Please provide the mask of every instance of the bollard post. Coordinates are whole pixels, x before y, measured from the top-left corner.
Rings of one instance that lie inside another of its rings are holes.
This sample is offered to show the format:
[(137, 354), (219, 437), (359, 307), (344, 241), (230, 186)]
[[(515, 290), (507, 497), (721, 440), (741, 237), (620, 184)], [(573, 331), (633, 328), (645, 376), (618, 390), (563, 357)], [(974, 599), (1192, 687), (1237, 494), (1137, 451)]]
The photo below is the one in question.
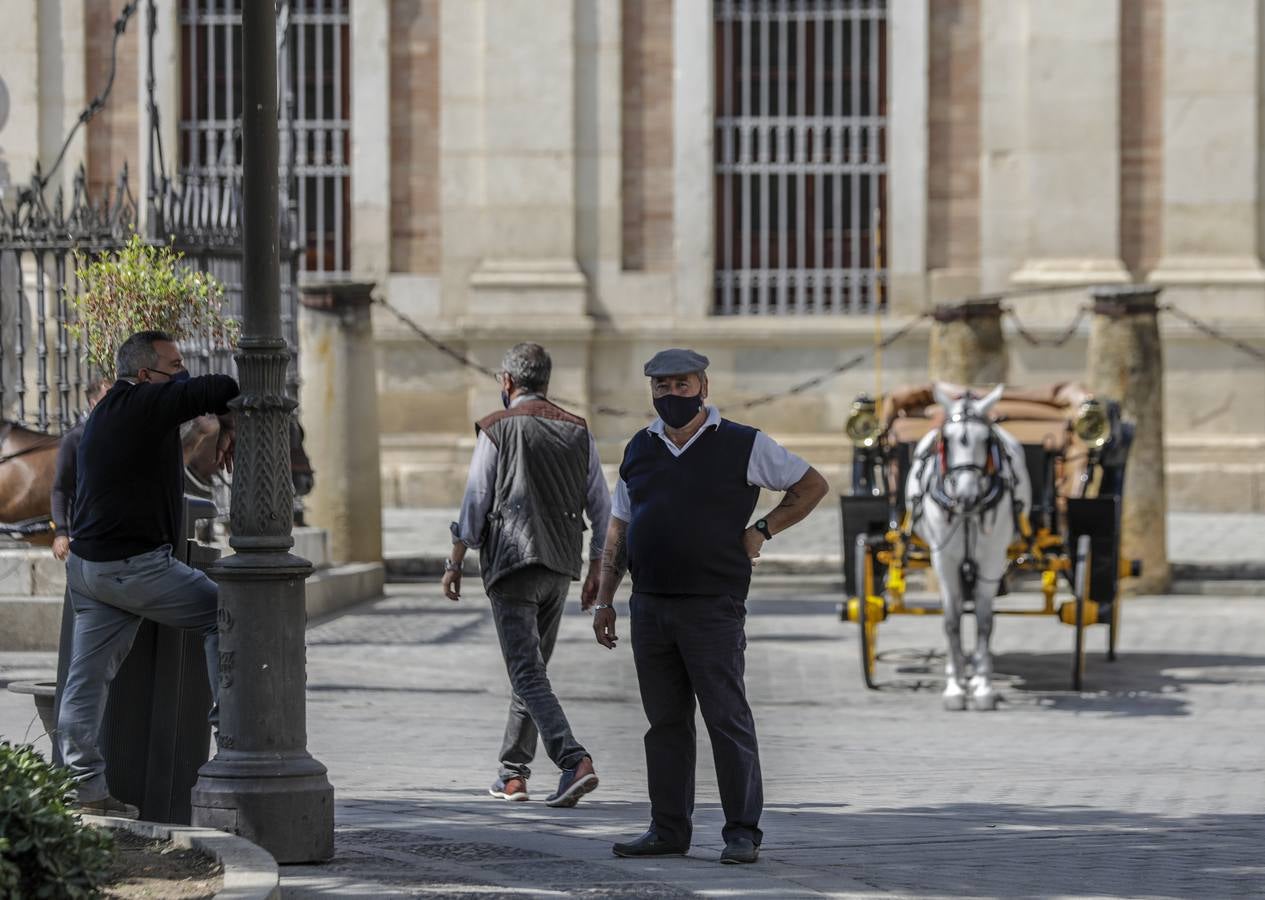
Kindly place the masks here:
[(315, 473), (314, 487), (307, 499), (307, 521), (328, 531), (330, 558), (334, 563), (375, 562), (382, 559), (382, 512), (375, 351), (371, 319), (371, 283), (314, 282), (301, 287), (300, 329), (301, 409), (310, 412), (304, 419), (305, 445)]
[(933, 312), (934, 323), (930, 343), (929, 373), (932, 379), (962, 386), (1004, 383), (1008, 375), (1008, 353), (1001, 325), (1001, 305), (999, 300), (969, 301), (958, 305), (940, 304)]
[(1154, 286), (1126, 285), (1097, 287), (1090, 290), (1095, 306), (1088, 347), (1088, 386), (1096, 395), (1120, 401), (1123, 415), (1137, 424), (1127, 465), (1123, 491), (1122, 557), (1142, 560), (1141, 577), (1125, 580), (1121, 586), (1129, 593), (1165, 593), (1171, 582), (1166, 546), (1166, 506), (1163, 434), (1163, 357), (1159, 331), (1157, 299), (1161, 289)]

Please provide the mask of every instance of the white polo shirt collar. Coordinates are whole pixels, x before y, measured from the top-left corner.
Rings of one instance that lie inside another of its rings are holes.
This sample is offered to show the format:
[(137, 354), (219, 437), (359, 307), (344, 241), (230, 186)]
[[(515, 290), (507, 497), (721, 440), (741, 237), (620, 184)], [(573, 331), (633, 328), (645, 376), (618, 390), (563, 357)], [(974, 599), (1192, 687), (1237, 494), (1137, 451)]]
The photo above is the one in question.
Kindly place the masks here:
[(703, 424), (687, 442), (684, 446), (678, 447), (666, 434), (666, 426), (662, 419), (656, 418), (647, 428), (649, 432), (658, 436), (675, 456), (680, 457), (708, 428), (718, 428), (721, 421), (721, 416), (718, 408), (711, 406), (705, 406), (707, 416)]

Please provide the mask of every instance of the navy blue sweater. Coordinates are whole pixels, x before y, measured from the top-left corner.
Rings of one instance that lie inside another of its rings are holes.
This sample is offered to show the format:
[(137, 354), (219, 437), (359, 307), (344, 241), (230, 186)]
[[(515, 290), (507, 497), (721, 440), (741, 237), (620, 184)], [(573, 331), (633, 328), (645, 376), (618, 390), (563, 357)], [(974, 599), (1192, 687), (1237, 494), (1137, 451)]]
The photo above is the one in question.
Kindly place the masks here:
[(169, 544), (174, 546), (180, 535), (184, 468), (178, 428), (183, 422), (207, 413), (227, 414), (227, 403), (239, 393), (237, 382), (227, 375), (206, 375), (180, 382), (142, 383), (116, 382), (94, 409), (86, 422), (77, 455), (77, 474), (71, 551), (83, 559), (100, 562), (126, 558)]
[(757, 501), (760, 489), (746, 481), (749, 461), (757, 430), (722, 418), (719, 427), (706, 429), (682, 455), (675, 458), (660, 436), (640, 430), (627, 445), (619, 474), (628, 490), (632, 513), (627, 534), (629, 567), (635, 592), (661, 594), (727, 595), (742, 599), (748, 594), (752, 567), (743, 545), (743, 535)]

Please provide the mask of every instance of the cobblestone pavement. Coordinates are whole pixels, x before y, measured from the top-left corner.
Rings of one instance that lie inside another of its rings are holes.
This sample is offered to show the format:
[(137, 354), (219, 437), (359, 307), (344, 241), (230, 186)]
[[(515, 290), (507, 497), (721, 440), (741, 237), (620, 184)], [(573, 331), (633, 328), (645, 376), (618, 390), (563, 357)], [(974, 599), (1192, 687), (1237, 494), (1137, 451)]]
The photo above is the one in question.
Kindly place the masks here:
[[(1265, 514), (1169, 513), (1167, 520), (1167, 541), (1170, 560), (1188, 567), (1253, 562), (1259, 565), (1265, 563)], [(384, 550), (389, 555), (446, 556), (452, 544), (447, 525), (456, 518), (457, 510), (446, 508), (389, 508), (384, 511)], [(813, 556), (840, 554), (839, 515), (837, 503), (828, 499), (793, 531), (771, 543), (766, 549), (770, 555)]]
[[(609, 855), (611, 841), (639, 833), (648, 821), (640, 712), (626, 629), (620, 649), (607, 652), (593, 642), (588, 618), (573, 608), (565, 619), (551, 675), (578, 737), (594, 755), (602, 786), (573, 810), (549, 810), (540, 800), (553, 789), (556, 770), (542, 755), (531, 783), (533, 801), (511, 805), (488, 797), (508, 691), (485, 598), (472, 579), (462, 604), (449, 604), (430, 584), (391, 586), (386, 599), (309, 630), (309, 745), (337, 785), (337, 857), (328, 864), (283, 868), (286, 897), (629, 897), (992, 896), (1225, 897), (1265, 895), (1265, 796), (1261, 744), (1265, 728), (1265, 652), (1255, 646), (1265, 624), (1265, 603), (1253, 598), (1138, 598), (1126, 602), (1119, 662), (1102, 661), (1103, 633), (1092, 633), (1087, 692), (1069, 692), (1071, 629), (1050, 619), (1002, 619), (995, 631), (1005, 702), (997, 713), (943, 713), (928, 656), (941, 647), (939, 620), (909, 617), (884, 624), (880, 632), (882, 691), (861, 686), (855, 626), (838, 622), (828, 579), (770, 579), (758, 581), (749, 604), (748, 687), (757, 718), (766, 783), (765, 845), (759, 865), (718, 866), (721, 818), (705, 732), (700, 728), (696, 838), (688, 859), (621, 861)], [(0, 693), (0, 734), (20, 737), (31, 717), (29, 699)], [(0, 681), (52, 666), (48, 655), (0, 655)]]

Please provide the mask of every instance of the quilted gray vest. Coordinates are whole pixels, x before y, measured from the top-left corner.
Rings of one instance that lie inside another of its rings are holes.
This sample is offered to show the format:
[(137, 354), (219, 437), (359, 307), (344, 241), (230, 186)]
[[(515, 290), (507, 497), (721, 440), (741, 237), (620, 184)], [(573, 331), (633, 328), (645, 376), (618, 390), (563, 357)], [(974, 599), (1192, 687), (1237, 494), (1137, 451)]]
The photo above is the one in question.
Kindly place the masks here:
[(498, 461), (494, 500), (480, 554), (481, 573), (486, 589), (513, 571), (537, 564), (575, 579), (579, 579), (590, 444), (586, 422), (542, 398), (533, 398), (480, 420), (476, 427), (498, 447)]

